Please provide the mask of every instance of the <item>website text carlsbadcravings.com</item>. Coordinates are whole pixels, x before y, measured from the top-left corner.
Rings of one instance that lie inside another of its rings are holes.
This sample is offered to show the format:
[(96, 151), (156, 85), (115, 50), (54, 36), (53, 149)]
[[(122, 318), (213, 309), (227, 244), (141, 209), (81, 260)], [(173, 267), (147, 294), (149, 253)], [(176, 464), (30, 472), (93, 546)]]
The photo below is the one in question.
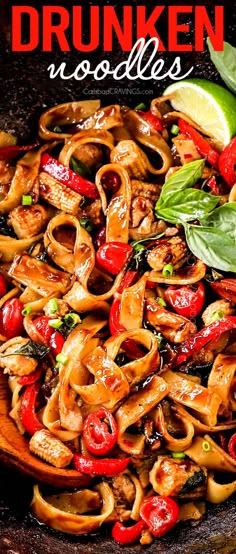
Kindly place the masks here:
[[(73, 50), (78, 51), (79, 62), (71, 73), (66, 62), (62, 60), (58, 65), (51, 63), (47, 69), (50, 79), (58, 77), (64, 80), (73, 79), (81, 81), (90, 75), (96, 81), (101, 81), (110, 75), (116, 82), (125, 78), (132, 81), (139, 79), (145, 81), (169, 78), (176, 81), (188, 77), (192, 71), (193, 67), (184, 73), (182, 69), (180, 56), (176, 56), (175, 60), (168, 66), (161, 56), (161, 52), (180, 52), (203, 51), (205, 47), (204, 38), (206, 34), (210, 37), (214, 50), (223, 50), (224, 30), (224, 6), (215, 6), (213, 12), (209, 14), (207, 6), (154, 6), (151, 12), (147, 10), (147, 6), (119, 6), (119, 16), (114, 6), (86, 6), (86, 11), (81, 5), (73, 6), (69, 9), (62, 6), (12, 6), (12, 51), (17, 52), (29, 52), (39, 47), (44, 52), (52, 52), (56, 41), (62, 55)], [(121, 51), (129, 53), (128, 58), (123, 60), (115, 66), (105, 57), (94, 68), (88, 59), (80, 59), (81, 55), (95, 51), (99, 47), (103, 47), (103, 52), (113, 52), (120, 47)], [(161, 16), (164, 12), (167, 16), (167, 29), (163, 28)], [(27, 36), (25, 37), (24, 30), (27, 26)]]

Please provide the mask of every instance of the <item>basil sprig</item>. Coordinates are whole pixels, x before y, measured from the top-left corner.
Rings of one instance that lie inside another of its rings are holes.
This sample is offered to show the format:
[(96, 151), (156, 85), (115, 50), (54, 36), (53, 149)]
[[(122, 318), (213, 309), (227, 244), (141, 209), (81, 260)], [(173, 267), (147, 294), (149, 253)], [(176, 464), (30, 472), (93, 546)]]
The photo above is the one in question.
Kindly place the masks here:
[(180, 169), (169, 178), (163, 186), (160, 197), (155, 206), (155, 213), (157, 218), (162, 219), (171, 223), (182, 223), (199, 219), (213, 210), (219, 202), (219, 197), (212, 195), (201, 190), (191, 188), (198, 182), (202, 175), (204, 167), (204, 160), (197, 160), (186, 165)]
[(41, 360), (50, 352), (50, 348), (40, 344), (35, 341), (31, 340), (29, 340), (29, 341), (10, 354), (6, 354), (1, 357), (6, 357), (14, 355), (22, 355), (40, 360)]
[(219, 202), (219, 197), (204, 192), (204, 191), (196, 189), (188, 189), (188, 190), (176, 192), (170, 195), (164, 200), (159, 209), (156, 210), (156, 216), (159, 218), (174, 224), (178, 223), (182, 223), (199, 219), (213, 210)]
[(213, 49), (209, 36), (207, 39), (207, 43), (210, 54), (211, 59), (213, 63), (218, 71), (222, 79), (230, 90), (236, 93), (236, 48), (231, 45), (227, 42), (224, 42), (224, 47), (222, 51), (216, 51)]
[[(236, 272), (236, 203), (228, 203), (216, 208), (220, 198), (204, 192), (204, 191), (192, 188), (202, 176), (204, 164), (203, 160), (197, 160), (186, 165), (171, 176), (164, 185), (159, 199), (155, 207), (156, 218), (160, 218), (173, 224), (182, 224), (185, 230), (186, 240), (189, 248), (195, 256), (211, 267), (228, 272)], [(195, 220), (199, 220), (200, 226), (190, 222)]]

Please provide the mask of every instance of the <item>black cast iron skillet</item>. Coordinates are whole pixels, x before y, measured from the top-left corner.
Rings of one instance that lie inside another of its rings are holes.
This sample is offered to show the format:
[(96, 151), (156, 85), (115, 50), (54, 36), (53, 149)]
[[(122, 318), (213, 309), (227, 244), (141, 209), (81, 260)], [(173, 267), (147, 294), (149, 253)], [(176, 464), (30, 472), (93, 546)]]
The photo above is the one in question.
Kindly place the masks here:
[[(189, 554), (212, 553), (231, 554), (236, 553), (236, 518), (235, 501), (231, 498), (226, 504), (210, 507), (204, 520), (199, 525), (184, 524), (177, 526), (170, 534), (146, 548), (137, 545), (130, 547), (121, 547), (112, 541), (105, 530), (96, 535), (78, 538), (57, 533), (38, 523), (29, 513), (29, 505), (32, 494), (32, 480), (10, 469), (4, 463), (1, 467), (0, 490), (0, 553), (23, 554), (84, 554), (103, 554), (140, 553), (145, 550), (149, 554), (160, 553)], [(19, 137), (19, 142), (24, 142), (36, 137), (38, 117), (46, 107), (67, 101), (94, 97), (94, 92), (89, 95), (84, 94), (85, 83), (72, 80), (62, 82), (59, 78), (50, 82), (46, 69), (51, 62), (67, 61), (71, 70), (84, 58), (77, 52), (62, 54), (55, 45), (54, 52), (41, 54), (40, 50), (25, 54), (11, 53), (10, 37), (10, 2), (0, 0), (1, 19), (0, 38), (0, 128), (13, 132)], [(119, 82), (119, 88), (111, 78), (96, 84), (90, 79), (86, 80), (86, 89), (97, 89), (96, 96), (103, 98), (103, 104), (118, 103), (134, 106), (141, 102), (160, 95), (169, 82), (165, 80), (158, 83), (137, 81), (131, 84), (128, 80)], [(207, 51), (200, 53), (194, 52), (181, 54), (184, 70), (194, 65), (193, 77), (201, 77), (220, 83), (220, 79), (209, 58)], [(225, 3), (225, 39), (235, 46), (236, 11), (233, 5), (229, 6)], [(127, 57), (117, 46), (112, 53), (105, 56), (115, 65)], [(117, 11), (121, 10), (122, 4), (146, 4), (147, 9), (153, 9), (155, 3), (131, 0), (124, 2), (117, 2)], [(105, 55), (99, 48), (95, 53), (87, 56), (95, 66)], [(202, 3), (211, 15), (216, 2), (208, 0)], [(175, 55), (163, 53), (163, 57), (169, 66)], [(166, 26), (166, 9), (161, 26), (164, 39)], [(191, 1), (176, 1), (167, 4), (175, 4), (194, 5)], [(193, 30), (185, 38), (188, 43), (193, 35)], [(106, 95), (101, 93), (110, 88), (114, 89)], [(64, 4), (52, 0), (50, 4)], [(71, 2), (67, 1), (64, 5), (69, 7)], [(26, 3), (36, 6), (35, 1)], [(25, 4), (16, 0), (14, 4)], [(104, 0), (103, 5), (111, 3)], [(123, 93), (115, 89), (123, 89)], [(148, 88), (149, 94), (144, 93)]]

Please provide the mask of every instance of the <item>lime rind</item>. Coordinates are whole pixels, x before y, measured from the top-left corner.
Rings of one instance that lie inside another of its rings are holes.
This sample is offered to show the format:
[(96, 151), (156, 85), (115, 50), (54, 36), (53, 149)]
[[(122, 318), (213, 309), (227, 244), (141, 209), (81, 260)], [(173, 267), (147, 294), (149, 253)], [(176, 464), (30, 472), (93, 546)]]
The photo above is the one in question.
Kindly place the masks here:
[(216, 138), (219, 143), (225, 146), (236, 133), (236, 97), (229, 91), (219, 85), (203, 79), (190, 79), (171, 84), (164, 92), (163, 95), (170, 95), (175, 93), (175, 97), (170, 100), (172, 107), (177, 110), (183, 112), (199, 125), (211, 137)]

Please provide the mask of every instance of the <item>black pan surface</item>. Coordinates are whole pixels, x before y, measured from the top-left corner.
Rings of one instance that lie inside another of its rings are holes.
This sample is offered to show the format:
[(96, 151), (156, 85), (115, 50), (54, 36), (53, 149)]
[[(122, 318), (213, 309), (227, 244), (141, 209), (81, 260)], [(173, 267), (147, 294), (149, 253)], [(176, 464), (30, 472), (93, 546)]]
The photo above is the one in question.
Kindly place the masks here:
[[(80, 538), (63, 535), (39, 524), (29, 513), (29, 506), (32, 494), (32, 481), (2, 465), (0, 469), (1, 473), (0, 486), (0, 553), (19, 554), (105, 554), (112, 552), (116, 554), (131, 554), (144, 552), (166, 554), (212, 554), (216, 553), (227, 554), (236, 553), (236, 517), (235, 502), (232, 498), (224, 504), (210, 507), (204, 520), (196, 526), (183, 524), (177, 527), (167, 536), (145, 548), (138, 545), (130, 547), (120, 547), (112, 541), (105, 531), (97, 535)], [(138, 81), (132, 83), (127, 80), (119, 82), (118, 88), (111, 78), (95, 84), (91, 78), (86, 80), (86, 89), (97, 89), (96, 93), (84, 94), (85, 83), (73, 80), (63, 81), (59, 79), (50, 81), (46, 69), (51, 62), (58, 64), (65, 60), (72, 71), (82, 57), (78, 52), (60, 53), (56, 44), (53, 53), (43, 53), (39, 50), (25, 54), (12, 53), (10, 38), (10, 12), (11, 2), (0, 0), (1, 17), (0, 22), (0, 128), (13, 132), (19, 137), (19, 143), (37, 136), (37, 119), (44, 109), (55, 104), (77, 99), (83, 99), (101, 96), (104, 104), (117, 102), (134, 106), (141, 102), (160, 95), (170, 81), (165, 79), (158, 83)], [(194, 65), (193, 77), (203, 77), (221, 83), (220, 78), (210, 61), (208, 51), (180, 54), (184, 70)], [(231, 44), (236, 45), (236, 10), (235, 3), (225, 0), (225, 37)], [(117, 46), (112, 53), (104, 56), (101, 47), (94, 53), (85, 56), (95, 65), (105, 57), (111, 61), (113, 66), (128, 58)], [(154, 3), (135, 0), (113, 3), (120, 11), (123, 4), (146, 4), (147, 9), (153, 9)], [(224, 2), (201, 1), (211, 15), (215, 5)], [(164, 53), (163, 57), (168, 67), (176, 54)], [(168, 5), (175, 4), (193, 5), (194, 1), (168, 1)], [(58, 2), (51, 0), (50, 5), (64, 5), (70, 8), (71, 2)], [(166, 31), (166, 9), (160, 27)], [(186, 35), (186, 42), (190, 41), (193, 34), (193, 24), (191, 32)], [(87, 6), (95, 2), (79, 2)], [(102, 5), (110, 4), (108, 0), (103, 0)], [(14, 1), (13, 5), (25, 3)], [(35, 6), (35, 1), (26, 3)], [(148, 88), (149, 94), (144, 93)]]

